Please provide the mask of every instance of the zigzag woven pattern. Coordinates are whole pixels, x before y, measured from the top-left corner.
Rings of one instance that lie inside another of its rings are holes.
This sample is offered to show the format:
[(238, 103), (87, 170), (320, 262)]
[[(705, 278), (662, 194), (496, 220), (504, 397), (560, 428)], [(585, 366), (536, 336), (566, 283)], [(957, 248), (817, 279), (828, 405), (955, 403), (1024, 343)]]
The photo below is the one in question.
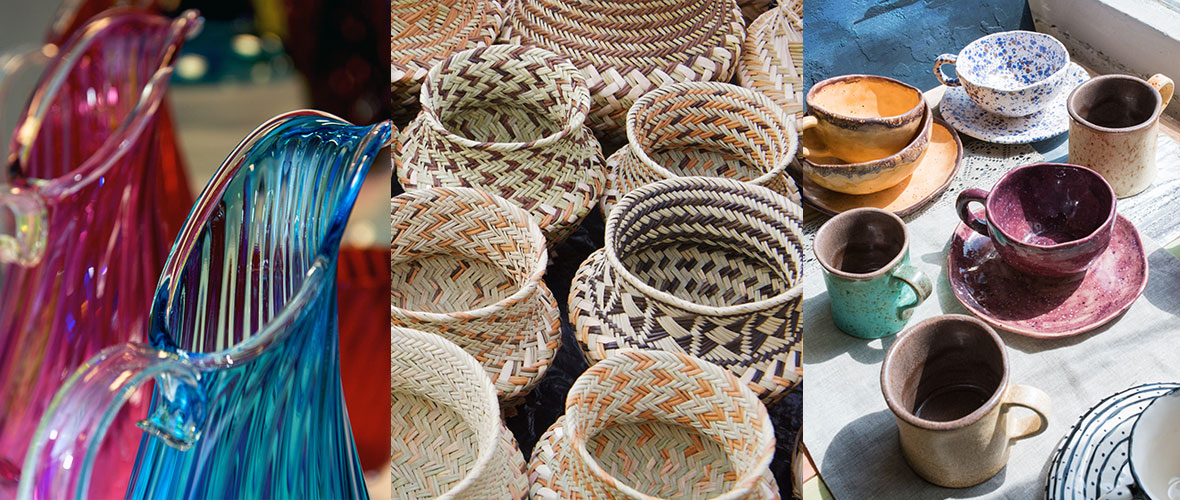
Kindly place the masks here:
[(625, 350), (615, 353), (586, 371), (575, 383), (566, 399), (566, 415), (553, 426), (536, 449), (529, 468), (532, 498), (567, 498), (612, 499), (637, 498), (635, 492), (661, 498), (709, 498), (776, 499), (780, 497), (768, 467), (774, 452), (774, 434), (766, 410), (754, 394), (729, 372), (698, 358), (669, 352)]
[(592, 254), (580, 267), (571, 286), (569, 305), (570, 320), (587, 359), (594, 364), (620, 348), (650, 349), (691, 354), (728, 369), (767, 403), (778, 399), (798, 383), (802, 375), (800, 354), (802, 248), (799, 206), (769, 189), (733, 180), (703, 177), (684, 177), (653, 183), (625, 196), (606, 223), (606, 247)]
[(391, 0), (391, 79), (394, 108), (417, 110), (420, 87), (430, 68), (456, 51), (493, 44), (503, 22), (503, 10), (497, 0)]
[(801, 8), (802, 0), (784, 0), (778, 7), (762, 15), (750, 25), (737, 71), (738, 79), (742, 86), (766, 94), (789, 113), (802, 117), (805, 107), (803, 72), (803, 46)]
[(565, 59), (544, 49), (511, 45), (497, 45), (458, 52), (431, 70), (421, 96), (424, 111), (402, 131), (398, 171), (399, 180), (406, 189), (436, 186), (479, 187), (508, 199), (527, 209), (540, 225), (551, 245), (556, 245), (573, 233), (600, 196), (603, 182), (603, 157), (598, 141), (584, 124), (591, 100), (582, 75)]
[(731, 178), (769, 187), (788, 197), (796, 204), (800, 204), (800, 195), (794, 183), (785, 172), (799, 146), (794, 119), (767, 97), (751, 90), (725, 83), (707, 82), (686, 82), (663, 87), (644, 96), (632, 107), (627, 116), (628, 147), (621, 148), (608, 159), (606, 189), (600, 207), (607, 216), (618, 198), (648, 183), (680, 176), (703, 176)]
[(473, 500), (525, 499), (527, 491), (527, 481), (524, 471), (525, 463), (512, 435), (503, 425), (494, 390), (478, 362), (456, 345), (436, 335), (394, 326), (391, 330), (391, 377), (392, 419), (391, 423), (392, 497), (400, 499), (428, 499), (441, 498)]
[(506, 7), (506, 18), (500, 40), (543, 47), (568, 57), (585, 75), (595, 104), (587, 122), (592, 128), (610, 138), (622, 137), (626, 112), (639, 97), (661, 86), (681, 81), (727, 81), (732, 77), (745, 35), (744, 21), (735, 0), (701, 0), (689, 2), (678, 0), (516, 0)]
[(508, 402), (526, 394), (539, 381), (549, 367), (560, 344), (560, 319), (556, 301), (541, 279), (547, 265), (547, 253), (541, 231), (525, 211), (503, 198), (472, 188), (434, 188), (409, 191), (392, 199), (392, 324), (438, 334), (459, 345), (479, 361), (491, 379), (502, 402)]

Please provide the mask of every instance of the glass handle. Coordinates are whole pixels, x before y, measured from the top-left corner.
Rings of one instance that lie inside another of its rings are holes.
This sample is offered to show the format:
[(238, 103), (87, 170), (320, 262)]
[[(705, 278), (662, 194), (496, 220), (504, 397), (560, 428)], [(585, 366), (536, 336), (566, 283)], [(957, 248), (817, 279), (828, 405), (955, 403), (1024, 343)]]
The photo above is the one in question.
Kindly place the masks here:
[(57, 46), (49, 44), (32, 47), (23, 47), (0, 54), (0, 144), (6, 145), (13, 135), (14, 122), (32, 94), (38, 79), (58, 50)]
[(136, 424), (148, 433), (162, 439), (169, 445), (182, 450), (189, 448), (199, 439), (205, 424), (207, 405), (198, 370), (176, 355), (138, 344), (123, 344), (106, 348), (84, 363), (55, 395), (37, 429), (25, 459), (18, 491), (18, 499), (82, 499), (86, 498), (93, 463), (106, 433), (122, 406), (141, 385), (150, 380), (156, 380), (155, 394), (160, 395), (149, 416)]
[(11, 263), (27, 267), (37, 265), (41, 260), (46, 248), (47, 232), (47, 209), (43, 198), (32, 189), (4, 185), (0, 185), (0, 262)]

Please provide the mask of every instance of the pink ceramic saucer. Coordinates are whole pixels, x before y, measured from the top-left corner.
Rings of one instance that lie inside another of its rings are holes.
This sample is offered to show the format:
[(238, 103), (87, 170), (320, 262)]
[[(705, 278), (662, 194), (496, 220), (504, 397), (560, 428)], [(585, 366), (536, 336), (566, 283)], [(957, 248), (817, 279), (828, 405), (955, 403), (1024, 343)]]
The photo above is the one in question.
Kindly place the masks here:
[(1144, 290), (1148, 277), (1147, 259), (1137, 230), (1126, 218), (1118, 216), (1109, 247), (1082, 276), (1066, 278), (1047, 278), (1024, 274), (1007, 265), (995, 250), (990, 239), (977, 233), (960, 222), (952, 238), (948, 259), (949, 280), (956, 297), (964, 307), (994, 327), (1035, 338), (1059, 338), (1080, 334), (1097, 328), (1112, 320), (1131, 306)]

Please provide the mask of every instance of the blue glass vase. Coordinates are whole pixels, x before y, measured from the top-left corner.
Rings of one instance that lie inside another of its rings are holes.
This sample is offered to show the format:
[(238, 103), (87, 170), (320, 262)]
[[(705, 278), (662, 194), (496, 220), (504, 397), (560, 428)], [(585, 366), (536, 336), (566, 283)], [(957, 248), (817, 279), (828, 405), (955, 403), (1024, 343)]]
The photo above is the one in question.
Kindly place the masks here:
[(161, 499), (252, 498), (368, 498), (344, 404), (340, 379), (337, 324), (336, 259), (342, 233), (367, 170), (392, 135), (390, 122), (362, 128), (321, 112), (300, 111), (278, 116), (255, 130), (229, 157), (200, 196), (168, 258), (154, 296), (150, 318), (149, 345), (123, 344), (105, 349), (85, 363), (58, 392), (37, 429), (22, 470), (19, 497), (29, 499), (86, 498), (91, 474), (104, 435), (137, 385), (155, 383), (148, 417), (135, 424), (145, 431), (128, 485), (127, 498)]

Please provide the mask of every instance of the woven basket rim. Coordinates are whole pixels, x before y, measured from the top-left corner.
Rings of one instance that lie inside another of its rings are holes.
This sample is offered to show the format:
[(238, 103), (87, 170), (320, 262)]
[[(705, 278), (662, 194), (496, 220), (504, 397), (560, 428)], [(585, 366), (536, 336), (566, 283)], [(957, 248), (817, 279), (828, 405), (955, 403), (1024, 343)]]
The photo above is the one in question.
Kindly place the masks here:
[[(651, 358), (676, 358), (687, 366), (698, 367), (700, 372), (694, 376), (702, 379), (711, 373), (714, 378), (722, 378), (738, 389), (756, 413), (763, 424), (756, 432), (760, 439), (770, 441), (748, 472), (736, 479), (730, 490), (708, 500), (742, 500), (756, 491), (763, 474), (758, 472), (768, 470), (774, 456), (776, 439), (767, 409), (758, 397), (730, 371), (691, 355), (665, 351), (624, 348), (611, 354), (588, 369), (586, 374), (593, 370), (608, 370), (625, 358), (636, 356)], [(641, 500), (662, 500), (638, 491), (609, 474), (590, 453), (587, 444), (590, 437), (582, 432), (571, 432), (577, 430), (575, 419), (569, 418), (571, 406), (567, 396), (566, 412), (564, 421), (565, 433), (572, 447), (593, 475), (623, 492), (630, 497)], [(576, 379), (568, 394), (582, 392), (584, 386), (598, 382), (596, 377), (584, 374)]]
[(784, 175), (789, 165), (796, 155), (799, 147), (799, 138), (794, 117), (789, 115), (769, 97), (759, 92), (723, 82), (711, 82), (687, 81), (662, 86), (638, 98), (628, 111), (625, 120), (627, 147), (635, 157), (650, 169), (665, 178), (685, 177), (676, 174), (653, 160), (640, 146), (638, 134), (636, 129), (640, 111), (650, 103), (663, 96), (697, 88), (709, 89), (739, 95), (752, 100), (775, 116), (782, 125), (788, 142), (788, 149), (778, 163), (761, 175), (746, 182), (757, 184), (764, 184), (779, 176)]
[[(500, 408), (495, 390), (482, 365), (473, 357), (456, 344), (438, 335), (410, 328), (391, 325), (391, 340), (395, 334), (410, 337), (420, 341), (436, 345), (448, 354), (454, 357), (455, 364), (461, 364), (469, 375), (472, 373), (482, 387), (480, 397), (492, 409), (492, 413), (498, 415)], [(462, 479), (442, 494), (439, 498), (454, 498), (459, 494), (469, 489), (486, 487), (486, 484), (477, 484), (494, 459), (499, 447), (500, 434), (498, 428), (495, 432), (484, 432), (479, 441), (480, 452), (471, 468)], [(391, 349), (397, 349), (399, 343), (391, 341)]]
[(514, 305), (527, 300), (535, 295), (543, 284), (542, 279), (547, 269), (548, 261), (548, 252), (543, 234), (535, 219), (526, 211), (514, 203), (495, 194), (477, 188), (459, 187), (432, 187), (410, 190), (393, 198), (395, 204), (397, 199), (430, 201), (427, 197), (439, 192), (448, 192), (453, 195), (467, 199), (493, 205), (507, 212), (506, 215), (516, 217), (518, 222), (523, 221), (528, 227), (529, 238), (534, 247), (532, 250), (534, 267), (527, 276), (518, 290), (494, 303), (474, 309), (447, 312), (443, 313), (411, 310), (390, 304), (392, 314), (398, 314), (429, 322), (447, 323), (468, 321), (495, 315)]
[(794, 203), (788, 198), (766, 187), (732, 179), (694, 176), (687, 176), (667, 179), (648, 184), (630, 192), (619, 199), (605, 224), (604, 253), (611, 269), (629, 285), (634, 287), (643, 295), (680, 309), (696, 314), (708, 316), (726, 316), (745, 315), (779, 306), (802, 295), (802, 279), (796, 279), (789, 289), (775, 296), (757, 301), (725, 306), (713, 306), (687, 301), (672, 294), (655, 288), (639, 279), (624, 266), (615, 250), (615, 229), (627, 208), (649, 195), (686, 188), (703, 188), (715, 187), (719, 183), (731, 189), (746, 189), (754, 191), (761, 197), (779, 205), (782, 211), (789, 214)]
[[(584, 124), (591, 106), (590, 92), (583, 75), (567, 58), (539, 47), (514, 44), (497, 44), (490, 45), (454, 52), (443, 61), (431, 67), (423, 83), (419, 98), (421, 109), (420, 116), (424, 117), (424, 123), (446, 139), (468, 148), (507, 152), (516, 151), (536, 147), (545, 147), (562, 140), (578, 131)], [(446, 128), (429, 101), (433, 97), (429, 83), (441, 77), (442, 68), (454, 59), (471, 55), (481, 55), (489, 52), (496, 53), (521, 49), (552, 61), (555, 70), (561, 69), (563, 76), (568, 77), (575, 88), (571, 108), (574, 112), (571, 120), (564, 124), (561, 130), (531, 141), (501, 142), (474, 140), (455, 133)]]

